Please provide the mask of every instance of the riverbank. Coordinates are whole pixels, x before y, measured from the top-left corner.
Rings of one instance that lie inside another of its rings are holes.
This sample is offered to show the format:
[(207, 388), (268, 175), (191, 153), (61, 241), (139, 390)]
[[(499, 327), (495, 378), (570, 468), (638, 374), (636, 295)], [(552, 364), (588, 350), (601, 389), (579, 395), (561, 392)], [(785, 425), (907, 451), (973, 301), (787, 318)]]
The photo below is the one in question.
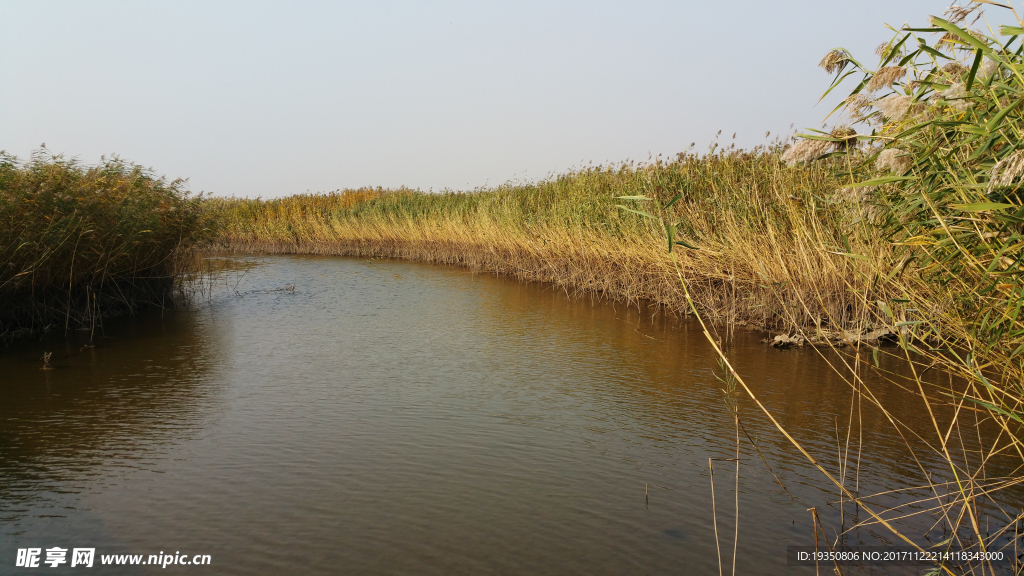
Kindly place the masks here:
[[(676, 159), (580, 169), (535, 183), (513, 184), (467, 192), (365, 189), (264, 200), (189, 197), (180, 181), (167, 181), (140, 167), (115, 159), (91, 168), (40, 151), (26, 164), (4, 156), (0, 189), (0, 255), (7, 264), (0, 275), (0, 335), (95, 327), (104, 318), (172, 301), (176, 279), (186, 272), (196, 247), (238, 253), (309, 254), (387, 257), (450, 264), (559, 286), (569, 292), (594, 293), (622, 301), (647, 300), (677, 314), (689, 311), (660, 225), (629, 210), (648, 211), (680, 195), (663, 216), (677, 229), (675, 252), (702, 314), (713, 322), (786, 330), (805, 329), (871, 331), (851, 290), (861, 295), (877, 290), (868, 283), (890, 250), (859, 223), (863, 207), (839, 189), (832, 167), (823, 163), (790, 168), (780, 161), (781, 146), (698, 155), (681, 153)], [(648, 196), (652, 201), (624, 200), (622, 196)]]
[(188, 196), (181, 180), (169, 181), (142, 167), (113, 158), (91, 168), (49, 153), (44, 148), (25, 164), (10, 156), (0, 154), (0, 264), (0, 339), (55, 330), (94, 329), (105, 319), (149, 306), (170, 306), (174, 300), (177, 278), (184, 272), (193, 247), (208, 240), (199, 198)]
[(326, 254), (400, 258), (464, 266), (533, 281), (550, 282), (571, 292), (591, 292), (626, 301), (649, 300), (674, 312), (686, 313), (686, 302), (667, 247), (665, 230), (657, 223), (623, 208), (650, 212), (656, 201), (622, 200), (623, 196), (646, 196), (665, 204), (680, 196), (664, 213), (667, 223), (675, 225), (676, 255), (702, 314), (711, 321), (780, 329), (833, 326), (859, 330), (871, 328), (859, 308), (864, 296), (878, 290), (870, 283), (891, 249), (875, 238), (863, 221), (864, 207), (841, 190), (830, 166), (787, 167), (780, 159), (781, 147), (763, 147), (750, 152), (731, 151), (706, 155), (682, 154), (674, 159), (587, 168), (534, 183), (508, 184), (491, 189), (431, 194), (410, 190), (362, 189), (268, 200), (212, 199), (204, 204), (220, 227), (215, 248), (237, 253)]

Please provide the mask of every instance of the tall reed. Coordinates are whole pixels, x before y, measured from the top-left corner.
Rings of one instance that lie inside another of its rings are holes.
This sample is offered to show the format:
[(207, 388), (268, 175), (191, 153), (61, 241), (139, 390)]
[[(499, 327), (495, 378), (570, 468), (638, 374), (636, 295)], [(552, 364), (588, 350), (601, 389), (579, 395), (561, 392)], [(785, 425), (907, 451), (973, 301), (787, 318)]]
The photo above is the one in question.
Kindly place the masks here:
[[(683, 153), (672, 159), (583, 168), (536, 183), (509, 184), (490, 189), (432, 194), (409, 190), (357, 190), (270, 200), (210, 199), (205, 205), (222, 225), (219, 245), (227, 250), (400, 257), (462, 265), (560, 285), (572, 291), (591, 291), (626, 300), (649, 299), (681, 313), (688, 310), (670, 262), (664, 258), (664, 230), (637, 214), (618, 210), (619, 196), (680, 197), (670, 210), (676, 241), (695, 247), (680, 254), (680, 265), (692, 284), (699, 310), (715, 322), (742, 323), (779, 329), (791, 328), (791, 322), (828, 328), (854, 327), (859, 320), (850, 313), (847, 285), (858, 284), (872, 263), (842, 256), (851, 250), (883, 256), (891, 247), (870, 238), (848, 239), (849, 221), (861, 218), (860, 209), (847, 195), (835, 193), (842, 186), (828, 166), (788, 167), (779, 160), (784, 146), (778, 142), (747, 152), (721, 148), (705, 154)], [(795, 308), (812, 293), (829, 295), (809, 309)]]
[[(892, 508), (878, 504), (882, 494), (863, 494), (820, 464), (821, 460), (792, 438), (738, 376), (707, 327), (704, 333), (749, 397), (791, 443), (839, 490), (841, 506), (847, 500), (870, 517), (836, 530), (836, 544), (857, 527), (879, 526), (908, 545), (941, 553), (959, 549), (1007, 554), (1013, 574), (1021, 571), (1019, 528), (1024, 512), (1002, 493), (1024, 485), (1024, 320), (1019, 314), (1024, 302), (1020, 256), (1024, 249), (1023, 146), (1024, 56), (1024, 19), (1013, 11), (1014, 24), (1001, 26), (999, 34), (967, 28), (984, 17), (979, 10), (991, 1), (954, 6), (922, 28), (901, 27), (892, 40), (878, 47), (879, 65), (869, 69), (842, 47), (827, 53), (820, 66), (836, 77), (829, 92), (852, 76), (856, 86), (839, 108), (856, 129), (841, 124), (828, 131), (812, 131), (783, 155), (791, 165), (813, 166), (818, 160), (839, 168), (835, 177), (851, 183), (847, 192), (863, 203), (868, 224), (849, 228), (851, 237), (885, 238), (893, 249), (869, 254), (849, 247), (844, 257), (875, 262), (860, 281), (847, 285), (859, 311), (872, 322), (886, 327), (898, 344), (897, 352), (857, 347), (834, 366), (851, 387), (851, 408), (847, 430), (862, 434), (855, 416), (863, 403), (881, 411), (905, 440), (923, 484), (898, 490), (925, 496)], [(919, 405), (890, 405), (883, 390), (869, 388), (861, 374), (878, 368), (878, 354), (901, 355), (912, 373), (908, 379), (882, 373), (892, 385), (904, 387), (918, 395)], [(982, 556), (945, 562), (933, 572), (995, 574), (1002, 569)], [(927, 414), (931, 429), (907, 428), (898, 415), (909, 409)], [(923, 533), (908, 532), (903, 521), (920, 516), (932, 517), (931, 528)], [(922, 449), (944, 463), (944, 470), (922, 466)], [(924, 374), (934, 368), (948, 373), (948, 383), (925, 380)], [(816, 295), (804, 308), (828, 295)]]
[(0, 335), (95, 326), (103, 316), (131, 311), (143, 305), (168, 304), (174, 281), (189, 250), (210, 237), (200, 205), (201, 198), (188, 196), (181, 179), (169, 182), (146, 169), (114, 158), (92, 168), (50, 153), (43, 148), (25, 163), (0, 152)]

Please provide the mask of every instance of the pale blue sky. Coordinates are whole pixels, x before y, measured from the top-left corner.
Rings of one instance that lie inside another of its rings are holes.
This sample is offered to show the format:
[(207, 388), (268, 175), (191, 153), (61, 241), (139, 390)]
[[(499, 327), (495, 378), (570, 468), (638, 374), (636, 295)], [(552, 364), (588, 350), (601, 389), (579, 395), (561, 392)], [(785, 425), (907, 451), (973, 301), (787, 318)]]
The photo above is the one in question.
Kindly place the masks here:
[(193, 192), (266, 197), (368, 185), (466, 189), (518, 179), (535, 179), (579, 165), (677, 153), (695, 142), (704, 150), (719, 129), (746, 147), (763, 141), (765, 132), (819, 124), (831, 106), (814, 104), (830, 80), (816, 65), (826, 51), (842, 44), (871, 63), (873, 48), (891, 36), (882, 24), (922, 23), (949, 3), (919, 0), (850, 0), (674, 2), (429, 2), (83, 1), (64, 2), (0, 0), (0, 148), (24, 158), (40, 144), (92, 164), (112, 152), (173, 177), (188, 177)]

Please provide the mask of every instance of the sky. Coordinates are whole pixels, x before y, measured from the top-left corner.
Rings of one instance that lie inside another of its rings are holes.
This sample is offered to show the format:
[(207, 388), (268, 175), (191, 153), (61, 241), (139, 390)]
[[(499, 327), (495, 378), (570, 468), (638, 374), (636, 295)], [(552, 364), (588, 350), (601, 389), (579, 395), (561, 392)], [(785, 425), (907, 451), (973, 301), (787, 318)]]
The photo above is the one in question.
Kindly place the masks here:
[(788, 136), (791, 127), (819, 127), (839, 96), (817, 103), (831, 80), (816, 64), (832, 47), (845, 46), (866, 64), (876, 62), (873, 49), (893, 36), (884, 25), (924, 24), (929, 14), (940, 14), (949, 2), (917, 0), (865, 0), (610, 2), (452, 2), (228, 1), (28, 1), (0, 0), (0, 149), (24, 159), (41, 146), (91, 165), (114, 153), (173, 178), (189, 178), (189, 189), (222, 196), (269, 197), (370, 186), (466, 190), (514, 181), (533, 181), (581, 166), (676, 154), (694, 144), (705, 151), (721, 129), (720, 141), (750, 147), (765, 141), (765, 132)]

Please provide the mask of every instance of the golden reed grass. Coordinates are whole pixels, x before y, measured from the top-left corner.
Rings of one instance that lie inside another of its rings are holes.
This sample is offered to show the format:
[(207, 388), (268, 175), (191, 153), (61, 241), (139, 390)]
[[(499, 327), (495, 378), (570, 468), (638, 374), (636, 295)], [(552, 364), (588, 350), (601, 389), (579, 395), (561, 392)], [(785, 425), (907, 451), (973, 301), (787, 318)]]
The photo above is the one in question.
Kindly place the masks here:
[(677, 194), (681, 195), (668, 212), (683, 248), (678, 260), (703, 315), (711, 321), (783, 328), (794, 322), (828, 328), (829, 318), (849, 329), (858, 319), (846, 289), (853, 284), (870, 293), (873, 289), (863, 281), (873, 262), (842, 255), (853, 251), (881, 258), (888, 249), (886, 243), (850, 239), (848, 229), (862, 221), (865, 211), (854, 196), (844, 194), (828, 166), (788, 167), (779, 161), (783, 148), (777, 144), (745, 153), (731, 149), (706, 155), (680, 154), (675, 159), (585, 168), (534, 184), (513, 184), (469, 192), (426, 193), (410, 190), (362, 189), (268, 200), (212, 199), (205, 204), (220, 225), (217, 249), (237, 252), (279, 254), (324, 254), (399, 258), (464, 266), (533, 281), (550, 282), (569, 291), (597, 293), (626, 301), (649, 300), (675, 311), (687, 313), (685, 299), (671, 262), (666, 258), (665, 231), (642, 216), (618, 208), (623, 204), (642, 212), (644, 203), (619, 199), (624, 196), (645, 196), (663, 201)]

